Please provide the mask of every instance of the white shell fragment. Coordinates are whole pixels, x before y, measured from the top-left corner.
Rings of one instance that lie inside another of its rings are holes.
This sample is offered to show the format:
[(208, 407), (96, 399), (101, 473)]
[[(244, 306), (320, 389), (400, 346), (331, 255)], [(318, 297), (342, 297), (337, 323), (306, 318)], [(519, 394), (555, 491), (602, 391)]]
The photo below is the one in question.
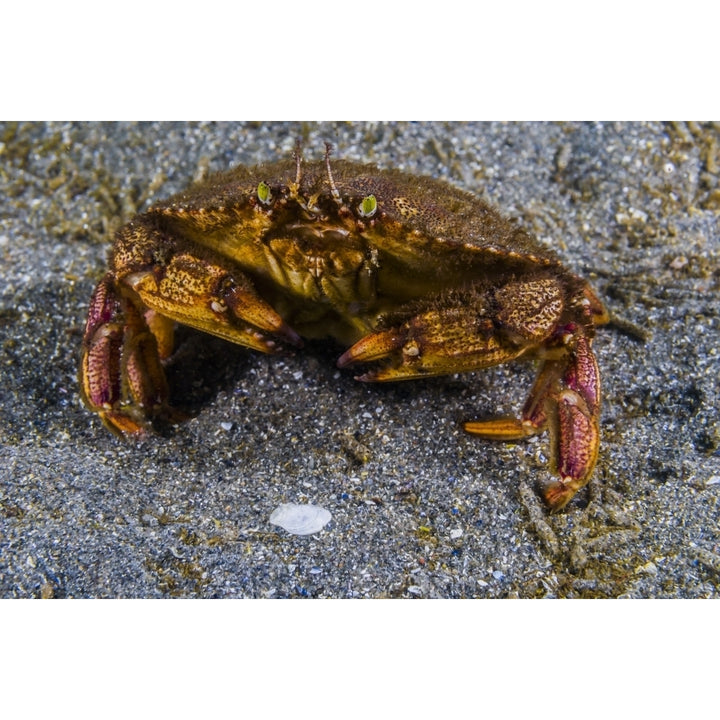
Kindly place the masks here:
[(280, 526), (288, 532), (295, 535), (310, 535), (318, 532), (333, 519), (331, 513), (323, 507), (310, 504), (300, 504), (288, 503), (281, 505), (272, 512), (269, 519), (272, 524)]

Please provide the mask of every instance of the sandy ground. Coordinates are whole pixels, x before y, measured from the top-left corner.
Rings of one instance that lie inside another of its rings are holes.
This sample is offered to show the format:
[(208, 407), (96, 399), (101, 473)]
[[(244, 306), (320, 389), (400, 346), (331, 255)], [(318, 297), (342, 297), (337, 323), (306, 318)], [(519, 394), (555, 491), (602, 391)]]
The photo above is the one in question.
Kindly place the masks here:
[[(159, 124), (4, 124), (0, 129), (0, 588), (1, 597), (522, 597), (717, 597), (720, 585), (719, 281), (719, 127), (688, 124), (564, 124), (308, 123)], [(121, 443), (81, 406), (75, 381), (88, 297), (103, 272), (113, 230), (152, 201), (182, 189), (198, 173), (287, 157), (299, 137), (310, 155), (320, 155), (327, 139), (339, 156), (440, 178), (483, 196), (525, 225), (594, 285), (616, 319), (594, 341), (604, 381), (601, 454), (594, 478), (562, 514), (548, 516), (537, 497), (536, 482), (547, 478), (547, 436), (499, 446), (464, 435), (461, 420), (518, 411), (533, 380), (533, 364), (520, 363), (473, 374), (396, 385), (368, 386), (335, 369), (338, 348), (322, 343), (279, 357), (262, 356), (191, 332), (183, 332), (169, 371), (176, 397), (198, 415), (165, 436)], [(271, 511), (284, 502), (316, 503), (330, 510), (333, 519), (320, 535), (292, 537), (268, 522)]]

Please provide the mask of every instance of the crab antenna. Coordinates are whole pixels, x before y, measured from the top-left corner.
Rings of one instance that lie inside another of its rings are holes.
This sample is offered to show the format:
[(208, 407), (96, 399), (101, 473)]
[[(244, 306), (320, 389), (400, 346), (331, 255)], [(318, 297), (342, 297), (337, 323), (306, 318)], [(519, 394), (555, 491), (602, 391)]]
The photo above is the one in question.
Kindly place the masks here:
[(332, 150), (332, 144), (328, 142), (325, 142), (326, 153), (325, 154), (325, 162), (330, 186), (333, 197), (337, 204), (343, 206), (342, 199), (333, 179), (330, 163), (330, 157)]
[(296, 176), (295, 183), (299, 189), (302, 173), (302, 144), (299, 138), (298, 140), (297, 138), (293, 155), (296, 165)]

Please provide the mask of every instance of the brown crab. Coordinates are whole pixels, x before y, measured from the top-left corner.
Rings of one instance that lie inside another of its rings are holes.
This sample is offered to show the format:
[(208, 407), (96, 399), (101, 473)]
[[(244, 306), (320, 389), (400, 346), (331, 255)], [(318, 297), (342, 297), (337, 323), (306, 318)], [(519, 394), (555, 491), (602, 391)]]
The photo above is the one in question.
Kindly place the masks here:
[(163, 362), (172, 352), (174, 324), (182, 323), (262, 352), (274, 352), (284, 343), (300, 347), (302, 337), (331, 337), (349, 347), (339, 358), (338, 367), (371, 364), (357, 379), (368, 382), (401, 380), (477, 370), (533, 353), (541, 359), (540, 372), (520, 417), (467, 422), (464, 429), (487, 439), (515, 440), (550, 428), (555, 470), (560, 475), (543, 493), (551, 509), (561, 509), (588, 480), (598, 457), (600, 380), (591, 345), (596, 325), (607, 322), (607, 313), (587, 283), (566, 269), (552, 253), (481, 200), (441, 182), (345, 161), (330, 162), (329, 145), (323, 161), (304, 164), (298, 150), (293, 159), (250, 169), (240, 167), (218, 175), (152, 207), (118, 231), (110, 257), (110, 269), (92, 294), (79, 376), (82, 398), (111, 431), (121, 435), (140, 433), (155, 420), (180, 418), (169, 406)]

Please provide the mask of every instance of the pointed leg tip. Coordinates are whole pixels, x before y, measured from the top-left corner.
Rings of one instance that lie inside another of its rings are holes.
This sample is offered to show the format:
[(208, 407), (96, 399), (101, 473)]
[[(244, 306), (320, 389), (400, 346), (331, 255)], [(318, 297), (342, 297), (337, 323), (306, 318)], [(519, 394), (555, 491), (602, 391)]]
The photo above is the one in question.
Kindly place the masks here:
[(370, 362), (385, 358), (399, 350), (402, 346), (402, 338), (392, 331), (380, 331), (366, 336), (357, 342), (342, 354), (337, 362), (338, 367), (342, 368), (357, 362)]
[(286, 323), (279, 314), (253, 291), (234, 286), (225, 292), (222, 303), (218, 303), (220, 314), (225, 304), (230, 307), (234, 316), (262, 332), (271, 334), (296, 347), (302, 347), (302, 340), (298, 333)]
[(579, 483), (571, 478), (567, 478), (553, 482), (543, 492), (544, 499), (552, 514), (563, 510), (576, 494), (586, 483)]
[(278, 336), (282, 338), (286, 342), (296, 348), (302, 348), (304, 344), (302, 337), (288, 325), (283, 322), (281, 327), (277, 332)]
[(341, 369), (343, 369), (347, 367), (353, 363), (353, 359), (350, 348), (339, 357), (336, 362), (336, 366)]
[(127, 439), (132, 437), (141, 438), (146, 434), (147, 430), (144, 424), (137, 421), (125, 413), (113, 411), (114, 412), (100, 412), (99, 415), (105, 427), (111, 431), (115, 436), (121, 439)]
[(567, 490), (563, 483), (559, 482), (555, 483), (548, 488), (543, 493), (544, 499), (550, 511), (553, 513), (557, 512), (564, 508), (569, 501), (572, 495), (567, 493)]

